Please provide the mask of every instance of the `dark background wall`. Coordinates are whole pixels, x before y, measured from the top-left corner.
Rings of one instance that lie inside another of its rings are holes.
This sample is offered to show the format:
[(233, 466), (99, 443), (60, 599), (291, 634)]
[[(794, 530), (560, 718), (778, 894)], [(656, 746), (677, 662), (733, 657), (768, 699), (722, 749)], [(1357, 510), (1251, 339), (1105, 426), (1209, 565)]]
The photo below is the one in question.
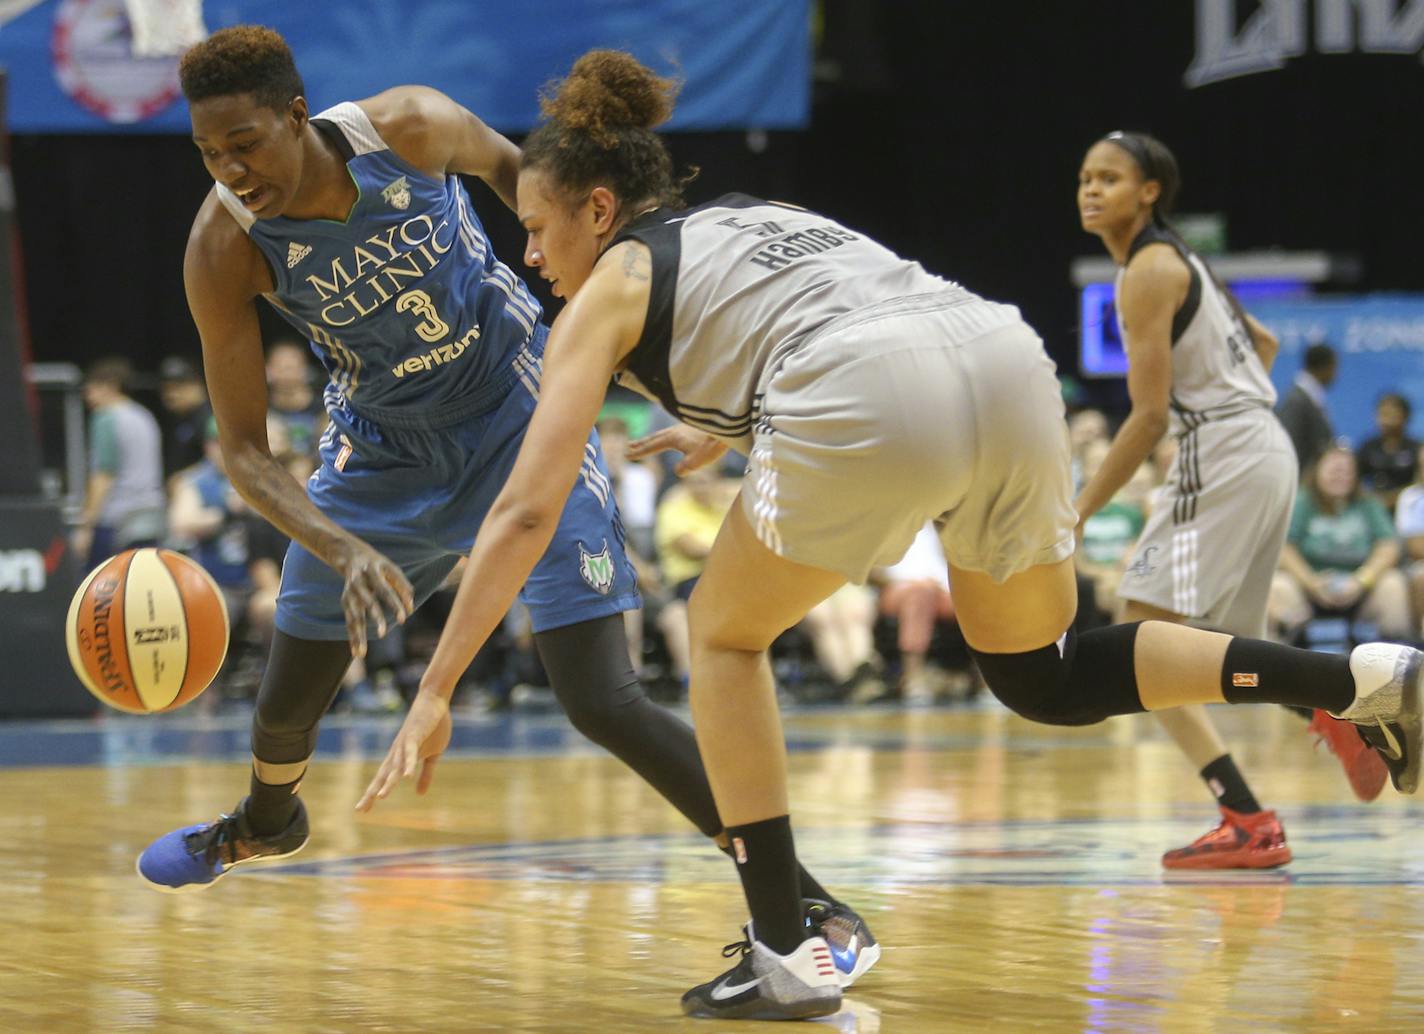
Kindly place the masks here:
[[(1194, 49), (1194, 5), (1187, 2), (869, 2), (830, 0), (821, 8), (814, 115), (807, 132), (690, 134), (670, 137), (676, 160), (703, 170), (688, 192), (695, 201), (733, 188), (819, 208), (986, 295), (1020, 304), (1062, 365), (1076, 362), (1075, 294), (1067, 279), (1070, 258), (1101, 251), (1078, 227), (1073, 199), (1077, 164), (1088, 144), (1113, 127), (1155, 132), (1176, 149), (1186, 180), (1180, 208), (1226, 213), (1233, 250), (1276, 246), (1358, 254), (1365, 289), (1424, 289), (1414, 243), (1424, 222), (1420, 136), (1424, 78), (1419, 55), (1305, 54), (1275, 71), (1188, 89), (1182, 83)], [(183, 298), (180, 261), (190, 220), (209, 185), (190, 143), (182, 137), (40, 136), (13, 140), (13, 160), (26, 267), (30, 325), (36, 359), (83, 360), (120, 351), (150, 371), (166, 353), (196, 353), (197, 344)], [(514, 219), (485, 193), (475, 197), (500, 253), (518, 270), (521, 242)], [(1238, 0), (1242, 19), (1255, 11), (1253, 0)], [(345, 98), (317, 97), (315, 107)]]

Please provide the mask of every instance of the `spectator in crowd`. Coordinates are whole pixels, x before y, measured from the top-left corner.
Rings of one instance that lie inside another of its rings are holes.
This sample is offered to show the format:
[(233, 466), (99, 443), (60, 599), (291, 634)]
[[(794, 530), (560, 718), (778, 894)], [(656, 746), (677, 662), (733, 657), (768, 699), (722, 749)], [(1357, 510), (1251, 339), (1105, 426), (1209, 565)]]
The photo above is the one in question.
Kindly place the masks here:
[(625, 551), (637, 574), (645, 606), (624, 612), (629, 651), (635, 672), (642, 670), (645, 609), (655, 616), (661, 613), (661, 580), (655, 561), (654, 532), (658, 499), (658, 475), (643, 463), (627, 460), (628, 424), (620, 417), (607, 417), (598, 423), (597, 428), (618, 509), (625, 531)]
[(656, 513), (655, 542), (662, 579), (673, 597), (663, 608), (659, 617), (659, 625), (677, 676), (685, 685), (690, 669), (687, 604), (723, 521), (735, 497), (737, 483), (721, 477), (711, 466), (691, 471), (664, 494)]
[[(1093, 582), (1095, 600), (1106, 609), (1113, 609), (1125, 564), (1145, 525), (1147, 513), (1145, 503), (1154, 476), (1153, 463), (1139, 465), (1130, 480), (1119, 489), (1109, 502), (1086, 519), (1082, 528), (1082, 542), (1075, 556), (1079, 572)], [(1091, 480), (1107, 455), (1110, 445), (1106, 440), (1090, 443), (1083, 452), (1084, 480)]]
[(87, 371), (83, 386), (84, 399), (91, 412), (89, 431), (89, 472), (82, 514), (72, 538), (72, 549), (92, 568), (107, 557), (126, 548), (156, 544), (164, 535), (167, 503), (164, 493), (161, 436), (156, 419), (147, 409), (127, 396), (125, 389), (132, 370), (123, 358), (107, 358), (96, 361)]
[(249, 567), (248, 509), (226, 475), (215, 422), (210, 420), (205, 437), (205, 459), (177, 480), (169, 512), (168, 525), (174, 537), (192, 543), (188, 554), (207, 571), (223, 592), (234, 631), (245, 626), (249, 603), (253, 597), (253, 585)]
[(1396, 530), (1403, 540), (1411, 607), (1411, 625), (1417, 635), (1424, 637), (1424, 445), (1417, 450), (1414, 482), (1400, 493), (1395, 510)]
[(181, 356), (169, 356), (159, 366), (159, 395), (163, 410), (161, 424), (163, 432), (163, 472), (170, 491), (175, 487), (174, 476), (204, 460), (204, 443), (211, 412), (205, 385), (201, 373), (191, 361)]
[(1331, 447), (1319, 459), (1298, 496), (1281, 559), (1281, 568), (1273, 594), (1282, 626), (1299, 629), (1314, 614), (1350, 614), (1377, 626), (1382, 639), (1399, 639), (1411, 636), (1406, 580), (1398, 567), (1400, 547), (1394, 523), (1377, 500), (1361, 492), (1354, 453), (1343, 447)]
[(899, 696), (908, 703), (926, 702), (955, 689), (951, 676), (931, 663), (928, 657), (936, 622), (953, 620), (955, 614), (949, 584), (947, 563), (939, 535), (932, 524), (925, 524), (901, 560), (881, 572), (880, 612), (896, 621), (897, 644), (900, 656)]
[(1309, 470), (1334, 441), (1334, 433), (1326, 402), (1326, 391), (1335, 380), (1338, 368), (1337, 356), (1333, 348), (1325, 343), (1314, 343), (1306, 349), (1303, 368), (1297, 375), (1293, 385), (1277, 407), (1277, 413), (1295, 449), (1302, 474)]
[(885, 686), (879, 674), (874, 646), (874, 625), (877, 609), (874, 591), (864, 586), (847, 583), (808, 612), (801, 623), (810, 638), (816, 660), (833, 685), (836, 699), (874, 699), (884, 695)]
[(1088, 447), (1097, 442), (1107, 443), (1110, 438), (1108, 421), (1104, 413), (1096, 409), (1086, 408), (1073, 413), (1068, 419), (1072, 469), (1075, 492), (1079, 489), (1085, 481), (1083, 470), (1083, 456)]
[(316, 455), (318, 441), (327, 421), (322, 396), (315, 390), (309, 348), (296, 340), (282, 339), (274, 343), (267, 352), (266, 371), (269, 393), (269, 413), (279, 418), (286, 427), (288, 446), (294, 452), (310, 455)]
[(1372, 492), (1388, 510), (1393, 511), (1402, 490), (1414, 482), (1417, 471), (1417, 458), (1420, 442), (1408, 436), (1406, 432), (1411, 414), (1410, 402), (1402, 395), (1393, 392), (1381, 395), (1376, 405), (1376, 423), (1378, 434), (1361, 445), (1356, 454), (1361, 483), (1366, 490)]
[(627, 544), (643, 558), (654, 556), (653, 533), (657, 510), (659, 475), (644, 462), (636, 462), (626, 459), (630, 428), (621, 417), (605, 417), (597, 426), (620, 515), (627, 535)]

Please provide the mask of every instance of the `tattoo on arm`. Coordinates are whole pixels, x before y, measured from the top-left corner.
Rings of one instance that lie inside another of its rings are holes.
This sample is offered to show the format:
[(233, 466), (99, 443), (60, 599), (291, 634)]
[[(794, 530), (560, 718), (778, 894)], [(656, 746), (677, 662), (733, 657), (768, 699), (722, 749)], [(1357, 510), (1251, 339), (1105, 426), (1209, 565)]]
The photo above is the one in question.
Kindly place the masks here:
[(650, 255), (641, 248), (631, 247), (625, 250), (622, 269), (626, 278), (642, 281), (650, 281), (651, 275), (651, 266)]

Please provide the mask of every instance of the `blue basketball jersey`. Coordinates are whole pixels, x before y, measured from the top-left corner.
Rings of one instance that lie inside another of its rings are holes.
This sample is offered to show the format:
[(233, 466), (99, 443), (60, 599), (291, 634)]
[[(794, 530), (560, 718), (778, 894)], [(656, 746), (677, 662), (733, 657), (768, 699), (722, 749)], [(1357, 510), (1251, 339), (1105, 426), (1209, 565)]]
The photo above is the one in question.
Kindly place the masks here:
[(406, 163), (389, 148), (359, 105), (348, 101), (325, 110), (311, 120), (344, 154), (359, 196), (347, 220), (256, 219), (225, 186), (218, 184), (219, 198), (268, 260), (276, 288), (267, 298), (310, 343), (329, 375), (327, 409), (349, 411), (383, 426), (438, 429), (490, 408), (519, 380), (533, 381), (528, 347), (533, 341), (542, 310), (520, 279), (495, 256), (462, 184), (454, 174), (435, 179)]

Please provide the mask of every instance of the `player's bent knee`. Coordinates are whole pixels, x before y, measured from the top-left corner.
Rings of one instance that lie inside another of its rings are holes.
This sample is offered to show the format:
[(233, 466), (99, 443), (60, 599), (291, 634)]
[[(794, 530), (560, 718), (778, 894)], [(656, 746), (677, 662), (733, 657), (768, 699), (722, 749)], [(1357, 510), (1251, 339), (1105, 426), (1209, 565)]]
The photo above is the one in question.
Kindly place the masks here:
[(1094, 724), (1112, 715), (1140, 711), (1132, 669), (1136, 624), (1097, 629), (1081, 638), (1070, 629), (1060, 641), (1040, 649), (1010, 654), (971, 652), (990, 690), (1004, 705), (1025, 718), (1045, 724), (1071, 726)]

